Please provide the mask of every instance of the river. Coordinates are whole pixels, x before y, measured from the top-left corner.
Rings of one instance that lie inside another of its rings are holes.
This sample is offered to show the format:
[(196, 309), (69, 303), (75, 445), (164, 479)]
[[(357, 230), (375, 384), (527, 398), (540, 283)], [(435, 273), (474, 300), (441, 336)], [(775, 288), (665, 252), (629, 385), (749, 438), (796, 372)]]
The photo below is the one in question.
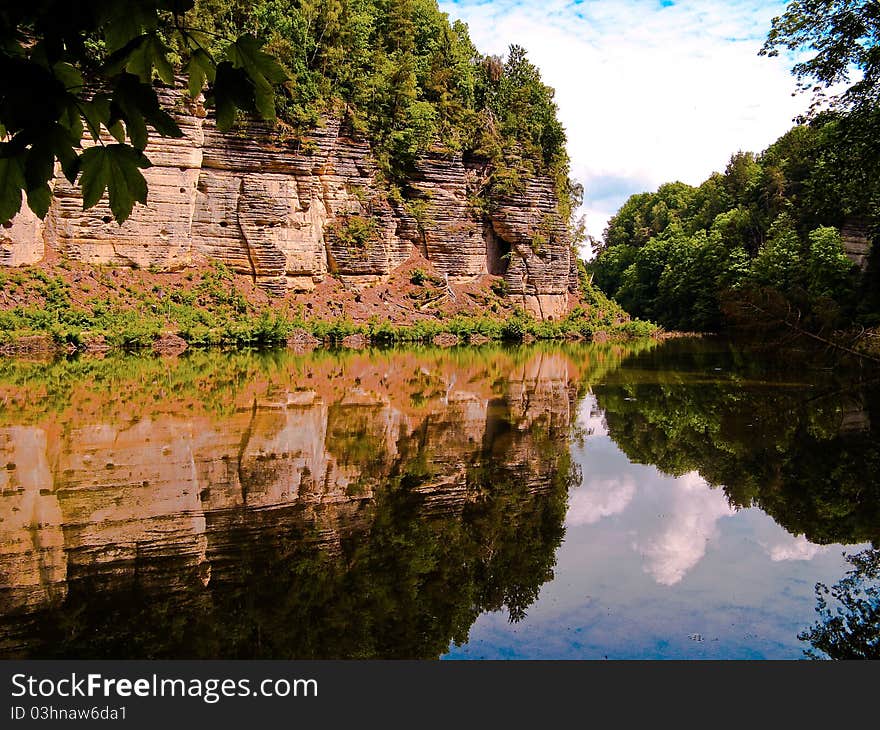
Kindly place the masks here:
[(57, 658), (786, 658), (856, 655), (880, 635), (876, 607), (841, 633), (828, 614), (817, 613), (816, 583), (857, 594), (876, 579), (880, 524), (880, 389), (875, 375), (807, 353), (738, 347), (717, 339), (624, 344), (294, 352), (192, 352), (178, 358), (119, 356), (43, 362), (0, 360), (0, 590), (0, 657)]

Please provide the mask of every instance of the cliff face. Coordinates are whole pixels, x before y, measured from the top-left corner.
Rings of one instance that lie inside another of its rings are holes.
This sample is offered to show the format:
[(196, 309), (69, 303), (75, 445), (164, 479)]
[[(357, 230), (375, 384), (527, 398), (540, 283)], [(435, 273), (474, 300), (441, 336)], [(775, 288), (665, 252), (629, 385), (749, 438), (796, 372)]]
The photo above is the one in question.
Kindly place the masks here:
[(850, 217), (843, 225), (840, 232), (845, 253), (858, 267), (863, 273), (867, 270), (873, 244), (871, 226), (866, 220)]
[[(54, 650), (42, 646), (53, 619), (40, 618), (43, 612), (59, 610), (63, 616), (105, 599), (115, 611), (135, 594), (139, 601), (210, 602), (242, 579), (243, 563), (282, 545), (316, 554), (319, 560), (339, 561), (343, 575), (357, 568), (343, 557), (347, 540), (362, 546), (377, 527), (381, 505), (394, 504), (396, 530), (437, 520), (454, 534), (472, 521), (480, 530), (492, 499), (510, 499), (496, 507), (505, 524), (542, 507), (549, 493), (559, 489), (577, 397), (577, 367), (563, 355), (537, 354), (520, 362), (504, 355), (463, 366), (442, 353), (431, 356), (403, 355), (384, 363), (362, 353), (344, 360), (307, 358), (248, 382), (222, 414), (212, 414), (184, 396), (164, 392), (161, 376), (150, 384), (97, 397), (83, 390), (70, 404), (0, 428), (0, 541), (0, 656), (40, 655)], [(280, 559), (252, 581), (260, 587), (300, 575), (301, 565)], [(467, 542), (476, 550), (498, 551), (497, 534)], [(379, 573), (369, 580), (400, 580), (400, 575)], [(168, 631), (168, 622), (154, 616), (158, 633)], [(124, 638), (126, 624), (107, 629)], [(309, 593), (297, 582), (294, 594)], [(96, 607), (95, 615), (114, 615)]]
[(55, 200), (44, 222), (25, 209), (0, 234), (0, 264), (14, 266), (41, 262), (49, 248), (86, 263), (176, 270), (206, 258), (220, 260), (238, 272), (251, 274), (260, 285), (278, 295), (287, 290), (308, 291), (330, 273), (355, 287), (378, 283), (409, 258), (415, 246), (450, 280), (466, 280), (490, 273), (504, 276), (510, 296), (535, 316), (556, 317), (566, 310), (574, 265), (567, 228), (559, 216), (552, 181), (542, 177), (526, 178), (519, 193), (478, 206), (472, 203), (489, 171), (485, 162), (465, 160), (456, 155), (430, 155), (417, 162), (408, 201), (390, 200), (377, 180), (377, 170), (368, 142), (354, 137), (337, 119), (329, 119), (307, 139), (290, 142), (278, 129), (252, 121), (227, 134), (219, 132), (201, 104), (166, 92), (184, 136), (176, 140), (153, 137), (147, 152), (154, 166), (144, 172), (150, 189), (147, 206), (137, 206), (130, 219), (119, 227), (113, 220), (106, 202), (83, 212), (80, 190), (59, 176), (54, 183)]

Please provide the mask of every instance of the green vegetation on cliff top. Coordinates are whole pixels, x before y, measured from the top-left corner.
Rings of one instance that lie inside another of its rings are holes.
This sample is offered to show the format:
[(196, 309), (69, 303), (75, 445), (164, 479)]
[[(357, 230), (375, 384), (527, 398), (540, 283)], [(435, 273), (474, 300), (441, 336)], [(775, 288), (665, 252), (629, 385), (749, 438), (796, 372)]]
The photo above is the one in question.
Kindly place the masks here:
[[(506, 58), (482, 55), (473, 45), (466, 25), (441, 13), (435, 0), (197, 0), (193, 14), (196, 25), (212, 29), (212, 38), (226, 38), (247, 30), (291, 73), (278, 102), (280, 116), (299, 133), (307, 132), (327, 114), (342, 111), (355, 130), (367, 135), (373, 143), (381, 166), (395, 181), (403, 180), (415, 157), (428, 151), (470, 153), (490, 159), (497, 167), (495, 183), (511, 185), (522, 171), (542, 171), (561, 178), (561, 187), (567, 182), (568, 163), (565, 133), (558, 119), (553, 89), (543, 84), (538, 69), (528, 61), (524, 48), (512, 45)], [(211, 45), (218, 54), (222, 49), (222, 41)]]
[[(189, 91), (194, 97), (203, 91), (221, 129), (231, 129), (240, 112), (278, 121), (283, 132), (300, 139), (329, 115), (341, 115), (354, 131), (368, 137), (389, 184), (405, 195), (405, 177), (416, 157), (428, 151), (476, 155), (491, 162), (491, 184), (502, 194), (515, 190), (525, 174), (544, 173), (555, 179), (564, 219), (579, 205), (580, 187), (568, 181), (568, 157), (552, 89), (546, 86), (520, 46), (511, 46), (506, 58), (481, 55), (471, 42), (466, 25), (440, 12), (435, 0), (139, 0), (80, 3), (36, 0), (0, 7), (0, 140), (0, 221), (7, 221), (20, 209), (23, 191), (30, 209), (43, 218), (48, 210), (56, 161), (68, 179), (83, 186), (85, 207), (91, 207), (108, 189), (111, 208), (118, 222), (127, 219), (135, 202), (145, 203), (148, 189), (140, 169), (149, 166), (148, 134), (176, 137), (182, 132), (157, 95), (153, 83), (176, 84), (178, 72), (188, 77)], [(118, 142), (82, 149), (83, 138), (109, 134)]]

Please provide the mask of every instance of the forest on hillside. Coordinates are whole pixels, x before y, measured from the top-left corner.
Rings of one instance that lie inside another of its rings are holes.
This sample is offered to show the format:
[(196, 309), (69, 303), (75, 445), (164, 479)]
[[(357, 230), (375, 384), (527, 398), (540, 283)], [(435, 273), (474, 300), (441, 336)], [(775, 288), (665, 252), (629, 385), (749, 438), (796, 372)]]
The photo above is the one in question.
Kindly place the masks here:
[(557, 118), (554, 90), (543, 83), (538, 69), (528, 59), (524, 48), (512, 44), (505, 58), (481, 54), (471, 41), (466, 24), (441, 12), (434, 0), (197, 0), (192, 15), (193, 24), (208, 31), (209, 51), (222, 55), (225, 39), (244, 31), (253, 34), (289, 74), (278, 100), (278, 116), (297, 133), (305, 133), (329, 113), (343, 114), (355, 130), (371, 138), (381, 167), (392, 182), (402, 182), (416, 157), (429, 151), (480, 155), (494, 162), (494, 184), (514, 187), (522, 173), (546, 172), (557, 178), (561, 193), (567, 189), (568, 161), (565, 132)]
[[(880, 21), (876, 2), (807, 2), (791, 2), (785, 14), (775, 20), (762, 53), (773, 56), (783, 49), (813, 53), (792, 68), (802, 89), (813, 92), (811, 108), (797, 120), (795, 126), (760, 153), (736, 151), (723, 172), (715, 172), (698, 187), (671, 181), (655, 191), (633, 195), (609, 222), (591, 267), (595, 282), (632, 314), (678, 330), (721, 331), (736, 325), (759, 329), (777, 323), (814, 334), (880, 325), (880, 273), (876, 254), (861, 268), (845, 254), (841, 232), (869, 242), (877, 236), (880, 218), (880, 112), (877, 101), (880, 84)], [(852, 76), (858, 78), (841, 93), (830, 94)]]

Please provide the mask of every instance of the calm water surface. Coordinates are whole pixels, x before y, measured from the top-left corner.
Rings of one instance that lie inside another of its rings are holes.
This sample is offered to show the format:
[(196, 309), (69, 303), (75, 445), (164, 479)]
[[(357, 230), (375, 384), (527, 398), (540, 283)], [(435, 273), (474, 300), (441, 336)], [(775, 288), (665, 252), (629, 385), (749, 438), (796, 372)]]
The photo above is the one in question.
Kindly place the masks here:
[(800, 658), (808, 650), (840, 656), (871, 652), (879, 637), (877, 597), (844, 629), (816, 611), (818, 582), (856, 599), (877, 582), (880, 535), (880, 394), (874, 374), (831, 367), (811, 356), (750, 351), (715, 341), (679, 340), (655, 344), (295, 353), (193, 353), (178, 359), (126, 357), (45, 363), (0, 360), (0, 565), (0, 657), (240, 658)]

